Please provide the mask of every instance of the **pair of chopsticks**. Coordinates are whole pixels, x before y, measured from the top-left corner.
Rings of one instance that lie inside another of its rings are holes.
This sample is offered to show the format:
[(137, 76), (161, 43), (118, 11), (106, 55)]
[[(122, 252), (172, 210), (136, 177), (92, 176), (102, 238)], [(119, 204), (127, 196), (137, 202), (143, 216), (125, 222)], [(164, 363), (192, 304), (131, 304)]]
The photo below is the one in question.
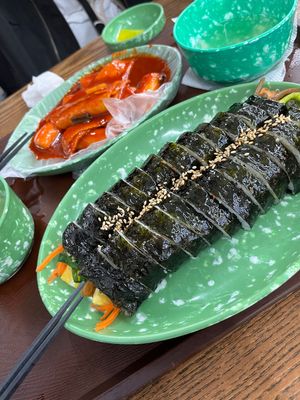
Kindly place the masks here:
[(20, 137), (0, 155), (0, 170), (11, 160), (24, 145), (34, 134), (36, 132), (31, 132), (33, 133), (26, 133), (24, 134)]
[(3, 400), (9, 399), (38, 360), (52, 340), (57, 334), (61, 328), (76, 308), (83, 298), (80, 294), (80, 292), (86, 282), (81, 282), (77, 289), (72, 294), (55, 315), (47, 324), (23, 355), (5, 380), (0, 386), (0, 399)]

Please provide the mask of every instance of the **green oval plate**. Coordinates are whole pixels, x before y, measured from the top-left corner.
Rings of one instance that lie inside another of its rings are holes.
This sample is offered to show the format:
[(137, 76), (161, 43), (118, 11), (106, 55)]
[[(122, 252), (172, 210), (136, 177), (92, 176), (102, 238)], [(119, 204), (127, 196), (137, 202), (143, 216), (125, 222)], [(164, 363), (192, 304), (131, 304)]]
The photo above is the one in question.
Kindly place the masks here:
[[(93, 330), (101, 314), (91, 311), (89, 299), (85, 299), (79, 306), (66, 324), (66, 328), (76, 334), (96, 341), (127, 344), (152, 342), (172, 338), (205, 328), (238, 313), (257, 302), (283, 284), (300, 269), (300, 195), (292, 196), (287, 195), (281, 203), (273, 207), (267, 214), (260, 216), (251, 231), (240, 231), (230, 240), (224, 238), (200, 254), (198, 258), (187, 262), (173, 275), (162, 281), (155, 293), (141, 305), (136, 314), (131, 317), (119, 316), (111, 326), (98, 333)], [(225, 111), (231, 104), (243, 100), (254, 91), (255, 84), (251, 83), (226, 88), (195, 97), (166, 110), (132, 131), (94, 162), (73, 185), (60, 204), (49, 223), (42, 242), (39, 255), (39, 263), (55, 247), (61, 242), (62, 233), (68, 222), (77, 218), (87, 203), (93, 201), (121, 177), (126, 176), (133, 168), (142, 164), (149, 154), (156, 152), (167, 142), (176, 139), (181, 132), (195, 128), (201, 121), (208, 121), (219, 111)], [(68, 297), (73, 289), (59, 279), (49, 286), (45, 280), (54, 266), (54, 262), (38, 275), (38, 285), (41, 297), (49, 312), (53, 315)], [(290, 83), (272, 83), (269, 87), (282, 89), (292, 86)]]
[(64, 160), (58, 160), (54, 163), (52, 162), (46, 165), (42, 165), (40, 161), (36, 159), (26, 144), (12, 160), (10, 166), (21, 176), (52, 175), (59, 174), (78, 169), (89, 164), (105, 150), (145, 120), (156, 114), (165, 108), (172, 101), (176, 94), (180, 83), (182, 67), (181, 57), (179, 51), (173, 47), (162, 45), (153, 45), (149, 46), (142, 46), (120, 52), (115, 55), (111, 55), (92, 63), (75, 74), (42, 100), (26, 114), (13, 133), (6, 147), (11, 145), (25, 132), (33, 132), (37, 127), (39, 122), (57, 103), (78, 79), (98, 66), (106, 64), (111, 61), (114, 56), (122, 59), (138, 53), (145, 53), (155, 55), (160, 57), (167, 61), (171, 71), (171, 83), (166, 89), (161, 99), (133, 126), (114, 138), (109, 140), (101, 147), (87, 151), (80, 155)]

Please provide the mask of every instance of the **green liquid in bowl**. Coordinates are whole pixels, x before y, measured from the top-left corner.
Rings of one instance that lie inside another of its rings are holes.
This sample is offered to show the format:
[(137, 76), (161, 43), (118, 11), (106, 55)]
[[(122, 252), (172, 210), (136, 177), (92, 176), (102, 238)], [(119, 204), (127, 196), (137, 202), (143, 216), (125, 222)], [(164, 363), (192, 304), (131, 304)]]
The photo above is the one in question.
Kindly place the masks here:
[(211, 22), (213, 26), (207, 31), (202, 32), (189, 38), (191, 46), (196, 49), (203, 49), (218, 48), (231, 45), (242, 42), (257, 36), (265, 32), (277, 24), (278, 20), (273, 17), (265, 15), (250, 15), (242, 17), (240, 16), (235, 16), (229, 11), (224, 17), (222, 22), (215, 21)]

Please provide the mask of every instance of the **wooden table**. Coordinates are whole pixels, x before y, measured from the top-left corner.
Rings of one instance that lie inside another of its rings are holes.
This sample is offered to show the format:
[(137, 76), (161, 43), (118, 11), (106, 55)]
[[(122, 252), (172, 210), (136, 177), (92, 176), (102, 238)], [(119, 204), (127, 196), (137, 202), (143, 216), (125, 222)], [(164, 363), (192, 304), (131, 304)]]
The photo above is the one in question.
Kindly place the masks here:
[[(300, 399), (300, 291), (295, 291), (225, 336), (205, 347), (198, 353), (134, 395), (132, 399), (137, 400), (164, 399), (168, 400), (183, 399), (207, 399), (212, 400), (241, 399)], [(77, 391), (70, 388), (70, 382), (66, 377), (74, 373), (71, 368), (79, 368), (83, 360), (87, 363), (82, 369), (83, 381), (86, 383), (96, 368), (114, 368), (114, 364), (109, 366), (101, 364), (101, 359), (92, 357), (97, 350), (97, 345), (63, 331), (39, 364), (43, 369), (47, 365), (49, 375), (41, 379), (39, 371), (34, 371), (17, 391), (14, 398), (23, 400), (74, 399), (88, 399), (97, 398), (97, 390), (82, 394), (80, 384)], [(19, 355), (30, 343), (49, 317), (37, 295), (34, 299), (28, 300), (29, 293), (36, 290), (33, 270), (18, 274), (14, 279), (0, 289), (0, 338), (21, 336), (17, 344), (8, 339), (0, 345), (0, 380), (5, 375)], [(109, 53), (101, 39), (97, 39), (53, 68), (54, 71), (66, 79), (83, 66)], [(20, 95), (23, 88), (0, 104), (0, 136), (4, 136), (13, 130), (23, 116), (27, 109)], [(172, 23), (169, 18), (177, 16), (190, 1), (184, 0), (160, 0), (165, 8), (167, 23), (165, 29), (154, 42), (175, 45), (172, 35)], [(35, 213), (45, 224), (64, 192), (70, 186), (71, 178), (57, 177), (61, 188), (55, 193), (51, 189), (52, 183), (51, 178), (43, 178), (43, 184), (51, 193), (52, 203), (45, 216), (42, 207)], [(286, 80), (300, 82), (299, 47), (299, 38), (289, 64)], [(133, 351), (122, 350), (119, 356), (124, 358), (124, 368), (135, 360), (135, 355), (143, 352), (144, 347), (132, 346)], [(174, 103), (201, 93), (201, 91), (181, 86)], [(10, 318), (9, 309), (24, 308), (23, 320), (11, 321), (6, 327), (2, 318)], [(18, 183), (14, 189), (19, 193), (28, 191), (26, 183)], [(65, 378), (61, 373), (57, 376), (55, 370), (51, 369), (51, 365), (66, 371)], [(28, 184), (38, 192), (39, 182), (38, 178), (34, 183)], [(25, 198), (26, 205), (32, 206), (33, 198)], [(57, 394), (55, 386), (64, 387), (66, 381), (66, 388)], [(36, 253), (31, 255), (32, 263), (36, 261)], [(106, 345), (105, 351), (112, 351), (112, 346)], [(37, 242), (42, 234), (42, 229), (37, 234)], [(7, 298), (11, 303), (2, 307)], [(50, 383), (44, 392), (47, 379)], [(16, 296), (10, 296), (13, 290)], [(26, 317), (29, 310), (32, 315)]]

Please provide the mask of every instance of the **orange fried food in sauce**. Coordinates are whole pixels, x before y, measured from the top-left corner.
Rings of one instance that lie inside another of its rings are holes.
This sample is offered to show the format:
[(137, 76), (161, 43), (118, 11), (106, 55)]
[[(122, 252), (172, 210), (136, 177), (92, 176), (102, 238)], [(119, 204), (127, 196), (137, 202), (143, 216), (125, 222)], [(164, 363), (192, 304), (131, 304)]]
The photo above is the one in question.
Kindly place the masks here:
[(157, 90), (162, 84), (170, 79), (170, 70), (166, 62), (158, 57), (142, 54), (123, 59), (115, 59), (109, 63), (81, 77), (61, 100), (41, 121), (32, 139), (29, 147), (38, 159), (61, 158), (67, 158), (78, 151), (87, 147), (96, 142), (106, 139), (105, 128), (111, 117), (103, 102), (104, 98), (116, 98), (123, 99), (135, 93), (140, 93), (150, 90)]

